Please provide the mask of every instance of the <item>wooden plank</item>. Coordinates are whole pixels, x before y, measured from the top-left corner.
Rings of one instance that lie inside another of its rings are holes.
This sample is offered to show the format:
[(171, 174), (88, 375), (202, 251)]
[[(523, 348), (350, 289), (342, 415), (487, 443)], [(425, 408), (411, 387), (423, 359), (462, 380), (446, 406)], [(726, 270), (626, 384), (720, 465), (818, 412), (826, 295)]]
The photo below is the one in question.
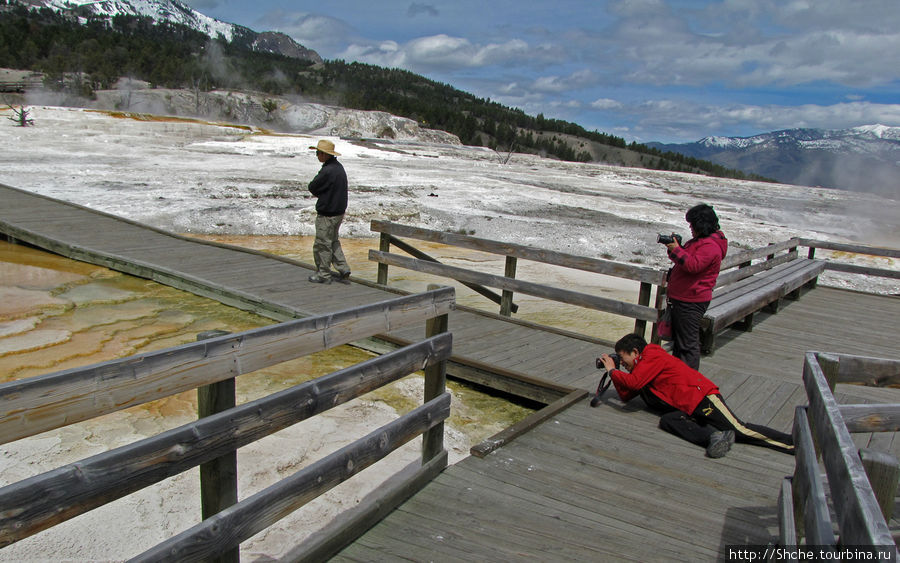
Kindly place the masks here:
[(861, 383), (872, 386), (881, 387), (900, 384), (900, 360), (877, 358), (844, 354), (838, 354), (837, 382), (846, 383)]
[[(722, 518), (718, 511), (712, 509), (713, 502), (701, 492), (693, 495), (681, 491), (681, 486), (673, 476), (656, 485), (639, 480), (648, 473), (639, 469), (640, 465), (629, 464), (629, 469), (617, 474), (608, 473), (602, 465), (583, 464), (592, 457), (582, 454), (580, 464), (555, 459), (523, 448), (525, 443), (517, 442), (512, 445), (484, 458), (483, 462), (490, 464), (491, 475), (504, 482), (515, 484), (532, 493), (562, 501), (569, 506), (603, 515), (613, 515), (616, 521), (640, 527), (645, 537), (652, 529), (669, 538), (676, 537), (706, 546), (717, 545), (721, 535)], [(745, 539), (759, 534), (758, 520), (751, 518), (756, 523), (732, 521), (738, 527), (748, 535), (741, 534)], [(713, 483), (719, 493), (719, 484), (715, 480), (707, 480), (705, 490), (699, 483), (696, 490), (708, 492)], [(727, 502), (724, 497), (717, 497), (715, 504)], [(673, 521), (679, 522), (678, 526), (666, 525)], [(568, 451), (555, 448), (552, 453)], [(629, 510), (623, 511), (621, 506), (628, 506)], [(495, 515), (487, 515), (488, 522)], [(529, 439), (528, 445), (535, 443)]]
[(873, 491), (878, 502), (885, 520), (889, 522), (893, 514), (895, 497), (898, 489), (898, 479), (900, 479), (900, 463), (896, 457), (890, 454), (870, 449), (861, 449), (859, 452), (860, 458)]
[(452, 233), (436, 231), (382, 221), (372, 220), (370, 228), (373, 232), (388, 233), (397, 237), (406, 237), (507, 256), (622, 278), (659, 285), (665, 285), (665, 271), (656, 270), (622, 263), (590, 258), (516, 244), (496, 241)]
[(485, 362), (502, 364), (506, 360), (528, 356), (538, 353), (551, 353), (558, 350), (560, 343), (569, 341), (560, 335), (540, 335), (532, 332), (507, 339), (503, 333), (479, 337), (482, 341), (481, 345), (477, 346), (472, 345), (460, 348), (459, 352)]
[(786, 477), (782, 483), (778, 498), (779, 533), (779, 545), (788, 548), (798, 545), (796, 525), (794, 517), (792, 478)]
[[(418, 520), (432, 515), (433, 519), (424, 523), (440, 534), (457, 523), (465, 538), (475, 537), (478, 544), (475, 552), (494, 553), (492, 546), (499, 545), (504, 551), (519, 552), (518, 558), (528, 555), (537, 560), (592, 560), (591, 555), (602, 558), (603, 553), (613, 556), (629, 553), (641, 560), (653, 560), (651, 553), (676, 555), (699, 551), (690, 547), (690, 540), (682, 536), (673, 538), (664, 526), (655, 526), (636, 511), (622, 511), (621, 518), (613, 518), (597, 508), (605, 508), (605, 502), (579, 490), (577, 495), (558, 486), (557, 493), (539, 490), (519, 475), (501, 472), (475, 472), (472, 463), (462, 467), (458, 465), (441, 475), (429, 488), (435, 498), (411, 503), (401, 508)], [(446, 512), (442, 506), (454, 507), (451, 517), (440, 517)], [(484, 531), (476, 536), (472, 531), (479, 529)], [(424, 543), (427, 547), (437, 542)]]
[[(722, 501), (757, 495), (772, 498), (781, 479), (793, 460), (788, 454), (763, 449), (756, 446), (737, 444), (723, 462), (704, 461), (704, 449), (658, 428), (659, 416), (643, 410), (636, 413), (620, 410), (612, 403), (591, 410), (586, 401), (581, 405), (577, 405), (550, 423), (544, 425), (525, 442), (514, 442), (509, 450), (504, 449), (497, 452), (500, 458), (513, 454), (530, 468), (532, 455), (545, 457), (541, 465), (556, 464), (570, 472), (569, 479), (580, 479), (585, 467), (607, 474), (613, 488), (633, 487), (650, 496), (659, 495), (699, 509), (710, 503), (701, 492), (713, 482)], [(780, 473), (770, 474), (771, 483), (759, 482), (759, 469), (767, 464)], [(662, 471), (646, 471), (651, 464), (658, 463), (660, 452), (665, 452), (666, 468)], [(581, 410), (581, 417), (569, 416), (575, 409)], [(678, 483), (673, 489), (673, 480)]]
[(900, 404), (854, 404), (852, 405), (839, 405), (839, 410), (849, 432), (853, 433), (876, 432), (900, 432)]
[[(389, 235), (391, 238), (390, 243), (415, 258), (441, 264), (440, 261), (401, 240)], [(497, 304), (501, 306), (501, 311), (503, 310), (502, 305), (502, 296), (480, 285), (466, 282), (461, 282), (467, 287)], [(515, 312), (518, 310), (518, 305), (513, 304), (510, 297), (508, 307), (510, 311)], [(510, 275), (506, 277), (515, 277)], [(508, 312), (505, 316), (509, 316)]]
[(794, 435), (796, 468), (792, 479), (793, 493), (793, 503), (796, 513), (795, 520), (804, 522), (804, 535), (808, 545), (832, 546), (836, 544), (824, 489), (819, 472), (815, 449), (805, 407), (797, 407), (795, 413)]
[(402, 256), (370, 250), (369, 255), (370, 260), (421, 272), (508, 290), (544, 298), (560, 302), (613, 313), (628, 317), (656, 322), (660, 312), (654, 308), (642, 306), (602, 297), (548, 286), (540, 284), (491, 275), (451, 266), (436, 264), (425, 261), (407, 258)]
[(586, 398), (589, 394), (583, 390), (577, 390), (526, 417), (517, 423), (481, 442), (470, 449), (471, 455), (482, 458), (542, 423), (573, 404)]
[(103, 363), (0, 384), (0, 444), (55, 428), (254, 371), (270, 365), (346, 343), (449, 312), (454, 306), (454, 289), (444, 288), (413, 296), (390, 299), (364, 307), (275, 325)]
[(720, 271), (735, 267), (745, 263), (751, 262), (752, 260), (767, 257), (778, 252), (795, 248), (799, 245), (799, 239), (793, 238), (786, 241), (771, 244), (764, 247), (744, 251), (726, 256), (722, 261)]
[(131, 562), (170, 561), (200, 561), (219, 554), (258, 533), (318, 496), (387, 456), (391, 452), (447, 418), (450, 412), (450, 395), (446, 393), (351, 444), (335, 452), (207, 520), (133, 558)]
[[(0, 489), (0, 506), (15, 508), (0, 512), (0, 547), (7, 545), (152, 484), (218, 457), (403, 377), (431, 363), (445, 360), (450, 355), (451, 337), (446, 334), (350, 367), (160, 434), (18, 482)], [(230, 507), (218, 513), (226, 514), (234, 507)]]
[(415, 462), (380, 486), (373, 496), (367, 497), (357, 506), (342, 514), (339, 520), (331, 522), (326, 528), (315, 533), (301, 544), (283, 556), (281, 560), (305, 563), (314, 563), (328, 560), (355, 540), (363, 533), (382, 520), (397, 507), (421, 489), (448, 466), (448, 455), (445, 450), (441, 455), (425, 463)]
[(883, 277), (893, 279), (900, 279), (900, 270), (893, 270), (887, 269), (828, 261), (825, 264), (825, 269), (829, 271), (833, 271), (857, 274), (861, 275)]
[(783, 264), (789, 262), (798, 258), (798, 252), (795, 250), (784, 255), (746, 267), (733, 269), (719, 275), (716, 282), (715, 288), (720, 288)]
[(843, 252), (863, 254), (896, 258), (900, 258), (900, 250), (881, 247), (876, 247), (854, 244), (840, 243), (802, 238), (798, 240), (801, 246), (805, 246), (813, 248), (818, 248)]

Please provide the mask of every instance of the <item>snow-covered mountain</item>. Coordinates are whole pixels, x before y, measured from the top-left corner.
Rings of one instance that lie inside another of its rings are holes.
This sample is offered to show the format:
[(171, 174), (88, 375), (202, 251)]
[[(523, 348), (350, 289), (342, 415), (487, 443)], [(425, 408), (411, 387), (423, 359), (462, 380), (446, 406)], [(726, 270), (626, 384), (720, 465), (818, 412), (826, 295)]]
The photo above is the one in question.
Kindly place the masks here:
[(678, 144), (650, 144), (661, 150), (668, 150), (776, 179), (787, 183), (873, 192), (900, 198), (900, 128), (875, 124), (837, 130), (809, 129), (794, 129), (777, 131), (749, 137), (706, 137), (694, 143)]
[(94, 17), (98, 16), (111, 18), (117, 15), (147, 16), (157, 22), (166, 22), (184, 25), (214, 38), (221, 36), (229, 42), (238, 40), (255, 50), (262, 52), (269, 52), (320, 63), (322, 58), (314, 51), (304, 47), (285, 34), (274, 32), (259, 33), (246, 27), (221, 21), (203, 14), (176, 0), (17, 0), (18, 2), (35, 8), (44, 7), (80, 18)]

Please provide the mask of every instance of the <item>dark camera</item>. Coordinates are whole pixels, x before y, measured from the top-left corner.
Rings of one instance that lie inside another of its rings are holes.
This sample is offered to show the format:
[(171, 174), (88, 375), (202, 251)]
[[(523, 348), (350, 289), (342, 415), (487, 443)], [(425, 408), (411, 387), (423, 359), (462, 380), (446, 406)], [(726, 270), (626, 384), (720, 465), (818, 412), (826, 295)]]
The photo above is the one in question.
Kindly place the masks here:
[(678, 234), (673, 233), (670, 235), (658, 234), (657, 241), (659, 243), (667, 245), (677, 241), (679, 245), (682, 245), (682, 237)]
[[(620, 369), (621, 363), (621, 359), (619, 355), (614, 353), (608, 355), (613, 361), (616, 369)], [(596, 358), (596, 369), (606, 369), (601, 359), (602, 358)]]

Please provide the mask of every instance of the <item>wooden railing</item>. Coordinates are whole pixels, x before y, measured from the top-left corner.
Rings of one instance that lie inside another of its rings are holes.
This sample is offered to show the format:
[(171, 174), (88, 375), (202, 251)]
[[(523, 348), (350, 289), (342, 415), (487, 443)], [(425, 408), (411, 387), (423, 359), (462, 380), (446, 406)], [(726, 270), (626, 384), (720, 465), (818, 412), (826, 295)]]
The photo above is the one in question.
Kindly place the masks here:
[[(840, 373), (849, 367), (866, 371), (871, 368), (883, 372), (889, 364), (895, 372), (900, 369), (900, 362), (852, 356), (840, 356), (810, 352), (805, 355), (803, 379), (809, 402), (808, 407), (798, 406), (795, 411), (794, 430), (796, 468), (793, 476), (785, 479), (779, 497), (780, 542), (783, 547), (792, 548), (799, 547), (801, 536), (807, 545), (832, 550), (844, 547), (869, 549), (882, 556), (881, 560), (897, 561), (896, 547), (887, 522), (891, 519), (900, 470), (897, 459), (887, 453), (864, 449), (858, 450), (850, 434), (856, 432), (895, 432), (900, 430), (900, 404), (839, 405), (834, 398), (833, 388)], [(819, 466), (819, 455), (824, 466), (832, 502), (829, 504)], [(834, 532), (831, 513), (836, 515), (838, 536)]]
[(722, 261), (716, 285), (718, 287), (730, 284), (753, 275), (773, 268), (784, 263), (798, 258), (798, 251), (799, 239), (794, 238), (789, 240), (771, 244), (767, 246), (738, 252), (727, 255)]
[[(666, 270), (642, 267), (611, 261), (584, 257), (511, 243), (496, 241), (460, 234), (425, 229), (376, 220), (371, 222), (371, 230), (380, 234), (379, 251), (369, 251), (369, 259), (378, 263), (377, 284), (387, 285), (389, 265), (453, 279), (500, 305), (499, 314), (509, 316), (519, 308), (513, 301), (514, 293), (521, 293), (636, 319), (634, 332), (644, 335), (648, 321), (655, 324), (665, 306)], [(900, 250), (825, 242), (808, 239), (793, 238), (758, 248), (734, 252), (722, 261), (716, 287), (721, 287), (770, 270), (787, 262), (801, 258), (798, 247), (809, 246), (808, 259), (814, 259), (815, 248), (819, 248), (890, 257), (900, 257)], [(636, 304), (516, 279), (517, 263), (519, 259), (606, 275), (640, 282), (640, 287)], [(443, 264), (405, 241), (401, 237), (484, 252), (505, 257), (504, 276), (493, 275)], [(825, 269), (894, 278), (900, 278), (900, 271), (863, 267), (826, 261)], [(392, 246), (410, 254), (412, 258), (391, 253)], [(650, 336), (652, 342), (660, 342), (654, 327)], [(500, 295), (488, 288), (501, 289)]]
[[(636, 319), (635, 332), (644, 334), (647, 321), (654, 323), (658, 320), (663, 296), (659, 288), (665, 285), (665, 272), (611, 261), (589, 258), (521, 245), (501, 242), (464, 235), (418, 228), (381, 221), (372, 221), (370, 230), (381, 234), (379, 251), (371, 250), (368, 259), (379, 262), (377, 283), (387, 285), (389, 265), (457, 280), (500, 305), (500, 314), (507, 316), (516, 311), (513, 301), (514, 293), (521, 293)], [(517, 259), (522, 259), (641, 282), (637, 304), (516, 279)], [(493, 275), (443, 264), (400, 239), (401, 237), (437, 243), (504, 256), (506, 260), (504, 276)], [(392, 244), (415, 257), (410, 258), (390, 253)], [(657, 288), (656, 304), (649, 306), (654, 284)], [(503, 290), (500, 296), (486, 288), (491, 287)]]
[(24, 93), (26, 89), (27, 84), (23, 81), (0, 81), (0, 92), (5, 93)]
[[(881, 257), (894, 258), (900, 258), (900, 250), (859, 245), (821, 241), (809, 239), (798, 239), (801, 246), (809, 247), (808, 258), (814, 258), (816, 249), (821, 249), (856, 254), (862, 254)], [(900, 271), (881, 268), (869, 267), (843, 263), (829, 259), (826, 263), (826, 270), (900, 279)]]
[[(0, 488), (0, 548), (191, 468), (221, 458), (250, 443), (424, 368), (426, 378), (424, 404), (394, 421), (270, 487), (231, 506), (135, 558), (139, 561), (200, 560), (232, 552), (239, 544), (326, 491), (343, 482), (417, 436), (423, 435), (421, 468), (398, 489), (385, 491), (378, 510), (393, 508), (448, 465), (443, 442), (443, 421), (449, 416), (450, 398), (444, 387), (446, 360), (451, 356), (451, 337), (445, 321), (455, 302), (453, 288), (442, 288), (335, 313), (292, 321), (232, 335), (222, 335), (183, 346), (0, 385), (0, 442), (4, 443), (201, 386), (211, 384), (312, 353), (419, 322), (428, 322), (425, 340), (266, 397), (221, 411), (160, 434)], [(377, 516), (363, 512), (320, 541), (309, 555), (314, 559), (327, 557), (375, 522)]]

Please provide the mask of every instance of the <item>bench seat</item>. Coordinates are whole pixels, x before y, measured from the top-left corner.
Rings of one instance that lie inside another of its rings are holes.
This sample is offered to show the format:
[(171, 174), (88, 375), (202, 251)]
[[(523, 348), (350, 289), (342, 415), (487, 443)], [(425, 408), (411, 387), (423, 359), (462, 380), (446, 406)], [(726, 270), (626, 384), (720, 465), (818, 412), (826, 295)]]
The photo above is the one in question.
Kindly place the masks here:
[(735, 323), (741, 322), (745, 330), (751, 330), (753, 314), (765, 307), (775, 313), (784, 297), (797, 298), (801, 287), (806, 286), (813, 287), (825, 267), (825, 261), (797, 258), (714, 290), (711, 303), (701, 322), (701, 350), (708, 354), (714, 351), (716, 334)]

